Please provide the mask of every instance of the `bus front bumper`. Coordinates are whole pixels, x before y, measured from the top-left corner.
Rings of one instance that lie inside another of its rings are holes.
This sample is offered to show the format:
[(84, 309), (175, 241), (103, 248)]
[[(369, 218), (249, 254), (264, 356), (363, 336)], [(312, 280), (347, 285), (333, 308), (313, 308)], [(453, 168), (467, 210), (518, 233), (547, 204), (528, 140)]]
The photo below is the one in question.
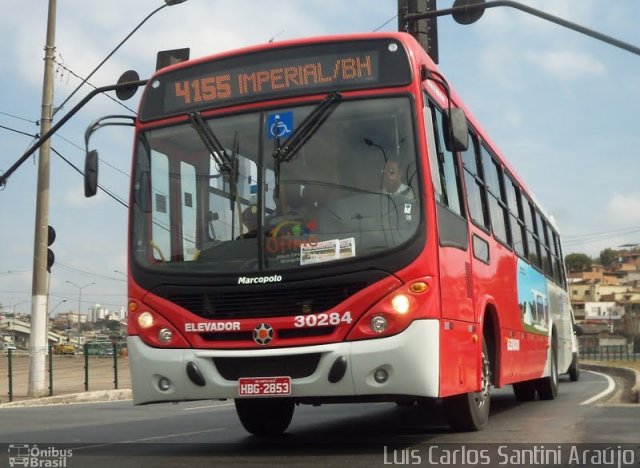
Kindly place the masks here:
[[(362, 397), (378, 395), (395, 396), (438, 397), (439, 387), (439, 322), (435, 320), (416, 320), (400, 334), (384, 338), (301, 347), (247, 350), (160, 349), (147, 346), (136, 336), (128, 337), (128, 348), (132, 379), (133, 398), (136, 405), (157, 402), (239, 398), (239, 386), (237, 377), (256, 377), (248, 371), (248, 375), (243, 375), (243, 364), (251, 362), (251, 367), (262, 358), (268, 358), (269, 362), (278, 361), (277, 357), (294, 360), (313, 355), (315, 368), (303, 375), (291, 377), (291, 392), (288, 397), (320, 401), (326, 397), (328, 402), (335, 398)], [(237, 376), (230, 377), (228, 371), (221, 372), (215, 364), (216, 360), (230, 363)], [(386, 380), (379, 379), (386, 374)]]

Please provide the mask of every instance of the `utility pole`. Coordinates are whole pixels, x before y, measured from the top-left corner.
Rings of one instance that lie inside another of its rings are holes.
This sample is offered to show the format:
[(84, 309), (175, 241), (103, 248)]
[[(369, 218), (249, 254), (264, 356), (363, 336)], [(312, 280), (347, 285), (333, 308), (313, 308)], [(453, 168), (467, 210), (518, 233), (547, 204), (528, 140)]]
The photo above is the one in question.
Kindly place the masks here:
[[(29, 385), (29, 395), (34, 397), (44, 395), (46, 391), (45, 363), (48, 344), (47, 333), (48, 272), (47, 266), (49, 201), (50, 175), (50, 154), (51, 142), (48, 138), (42, 145), (39, 152), (36, 208), (32, 289), (30, 350)], [(44, 65), (43, 87), (40, 126), (40, 134), (44, 135), (50, 130), (52, 121), (53, 89), (55, 54), (56, 0), (49, 0)]]

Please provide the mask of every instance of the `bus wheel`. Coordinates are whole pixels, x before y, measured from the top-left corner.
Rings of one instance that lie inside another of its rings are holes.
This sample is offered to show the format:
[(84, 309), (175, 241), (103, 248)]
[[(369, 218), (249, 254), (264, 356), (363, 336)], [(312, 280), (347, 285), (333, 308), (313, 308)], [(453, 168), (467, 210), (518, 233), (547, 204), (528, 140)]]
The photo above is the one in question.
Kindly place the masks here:
[(579, 380), (580, 373), (579, 368), (579, 359), (577, 353), (573, 353), (573, 358), (571, 364), (569, 368), (569, 375), (571, 382), (575, 382)]
[(541, 400), (554, 400), (558, 391), (558, 385), (559, 379), (557, 361), (557, 344), (554, 338), (550, 351), (550, 376), (541, 378), (536, 381), (536, 387)]
[(482, 359), (482, 385), (479, 391), (448, 397), (444, 399), (444, 404), (448, 422), (453, 429), (457, 431), (477, 431), (483, 429), (486, 425), (488, 421), (490, 405), (491, 373), (491, 365), (486, 344), (486, 340), (484, 340)]
[(294, 410), (294, 402), (289, 399), (272, 398), (266, 399), (261, 398), (257, 399), (236, 399), (235, 402), (236, 411), (242, 425), (249, 433), (260, 436), (265, 435), (281, 435), (288, 427), (292, 419)]
[(512, 384), (515, 396), (518, 401), (530, 401), (534, 400), (536, 391), (536, 385), (535, 381), (525, 381)]

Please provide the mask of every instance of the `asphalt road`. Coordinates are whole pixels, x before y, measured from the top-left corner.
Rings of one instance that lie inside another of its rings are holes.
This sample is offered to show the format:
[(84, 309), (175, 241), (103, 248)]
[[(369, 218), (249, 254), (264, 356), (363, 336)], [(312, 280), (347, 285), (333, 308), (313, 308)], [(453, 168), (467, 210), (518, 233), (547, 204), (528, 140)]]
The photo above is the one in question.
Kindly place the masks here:
[[(277, 438), (258, 438), (247, 435), (237, 419), (232, 401), (208, 401), (135, 407), (129, 401), (2, 409), (0, 413), (0, 445), (0, 464), (19, 451), (19, 446), (44, 450), (42, 457), (59, 455), (64, 450), (72, 450), (65, 461), (65, 467), (188, 466), (341, 466), (434, 465), (430, 446), (442, 450), (466, 450), (455, 463), (441, 463), (452, 459), (437, 458), (442, 465), (467, 466), (580, 466), (573, 463), (562, 465), (553, 461), (568, 462), (574, 446), (577, 451), (596, 450), (601, 446), (583, 444), (604, 443), (618, 447), (619, 456), (634, 457), (635, 467), (640, 463), (639, 405), (601, 404), (590, 400), (607, 388), (608, 382), (603, 375), (583, 371), (580, 382), (572, 383), (563, 377), (558, 398), (552, 401), (516, 402), (510, 387), (494, 390), (490, 423), (484, 431), (472, 433), (451, 433), (445, 422), (442, 405), (399, 407), (393, 404), (324, 405), (320, 407), (298, 406), (292, 423), (286, 434)], [(524, 464), (520, 458), (521, 449), (547, 450), (547, 455), (561, 457), (546, 464)], [(497, 452), (500, 446), (516, 455), (505, 459)]]

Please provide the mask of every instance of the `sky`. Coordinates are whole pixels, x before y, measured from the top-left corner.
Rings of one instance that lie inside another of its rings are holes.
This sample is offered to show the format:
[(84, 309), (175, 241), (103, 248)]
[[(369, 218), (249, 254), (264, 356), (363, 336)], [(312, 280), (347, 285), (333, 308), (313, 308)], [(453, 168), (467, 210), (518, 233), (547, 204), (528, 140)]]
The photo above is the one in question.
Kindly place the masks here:
[[(597, 257), (602, 250), (640, 242), (640, 60), (639, 56), (509, 7), (488, 9), (476, 24), (462, 26), (445, 16), (438, 19), (440, 69), (548, 213), (556, 220), (566, 254), (578, 252)], [(325, 34), (397, 30), (397, 0), (190, 0), (182, 4), (164, 8), (151, 17), (88, 81), (95, 86), (112, 85), (125, 70), (135, 69), (143, 79), (153, 74), (157, 51), (189, 47), (193, 58), (266, 42)], [(49, 280), (49, 311), (54, 314), (79, 310), (84, 313), (96, 303), (115, 311), (126, 304), (126, 240), (127, 212), (122, 204), (104, 194), (85, 200), (82, 177), (72, 166), (84, 168), (84, 131), (91, 122), (105, 114), (129, 114), (137, 108), (137, 96), (123, 104), (99, 95), (70, 120), (52, 139), (49, 222), (58, 232), (53, 248), (56, 258)], [(40, 118), (48, 2), (44, 0), (1, 0), (0, 35), (0, 170), (7, 170), (31, 144)], [(53, 105), (58, 107), (91, 71), (152, 11), (165, 3), (161, 0), (112, 0), (108, 2), (65, 0), (58, 2), (56, 25), (56, 68)], [(16, 171), (0, 194), (0, 302), (6, 311), (30, 313), (37, 170), (37, 157), (33, 156)], [(521, 3), (640, 47), (640, 2), (635, 0), (522, 0)], [(133, 134), (130, 129), (109, 127), (95, 134), (90, 145), (101, 152), (100, 183), (127, 203)], [(58, 120), (91, 89), (86, 84), (53, 118)], [(454, 0), (436, 0), (439, 8), (449, 8)]]

